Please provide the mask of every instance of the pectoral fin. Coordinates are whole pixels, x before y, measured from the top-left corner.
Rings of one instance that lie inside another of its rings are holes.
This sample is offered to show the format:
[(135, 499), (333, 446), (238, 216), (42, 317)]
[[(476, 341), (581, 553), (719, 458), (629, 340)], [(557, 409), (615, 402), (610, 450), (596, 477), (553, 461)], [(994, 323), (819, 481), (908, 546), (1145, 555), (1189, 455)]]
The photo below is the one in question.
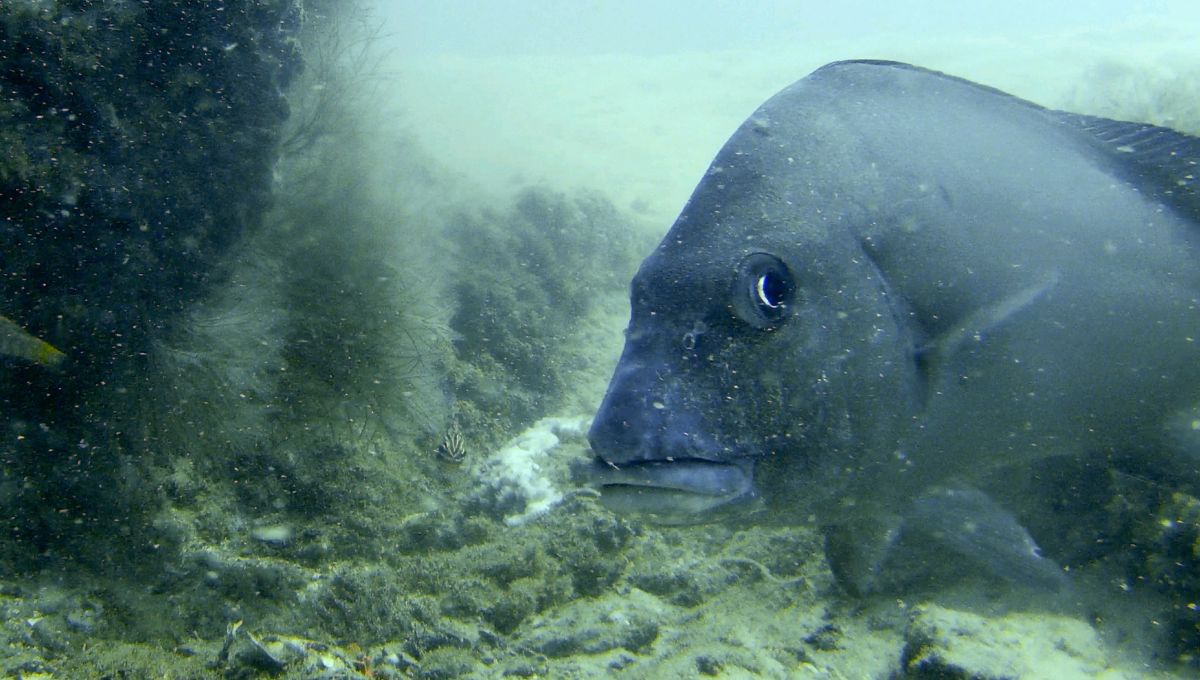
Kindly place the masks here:
[(1055, 590), (1063, 588), (1067, 583), (1065, 573), (1056, 563), (1042, 556), (1033, 538), (1013, 515), (975, 488), (933, 489), (914, 501), (911, 512), (905, 517), (905, 541), (926, 540), (953, 552), (995, 576), (1018, 585)]
[(824, 527), (826, 557), (839, 584), (851, 594), (864, 595), (884, 588), (885, 565), (895, 548), (901, 533), (901, 517), (892, 515), (863, 518)]
[(978, 490), (970, 488), (938, 488), (918, 496), (904, 516), (887, 516), (858, 519), (826, 527), (826, 556), (838, 581), (849, 592), (860, 595), (905, 585), (931, 576), (940, 577), (975, 570), (1024, 587), (1057, 591), (1069, 585), (1065, 573), (1055, 562), (1042, 556), (1034, 540), (1016, 517)]
[(921, 348), (919, 353), (927, 360), (942, 363), (972, 343), (984, 341), (989, 333), (1002, 326), (1031, 306), (1053, 288), (1059, 281), (1058, 271), (1051, 271), (1034, 284), (1018, 290), (991, 304), (983, 306), (968, 315), (959, 323), (944, 333), (928, 346)]

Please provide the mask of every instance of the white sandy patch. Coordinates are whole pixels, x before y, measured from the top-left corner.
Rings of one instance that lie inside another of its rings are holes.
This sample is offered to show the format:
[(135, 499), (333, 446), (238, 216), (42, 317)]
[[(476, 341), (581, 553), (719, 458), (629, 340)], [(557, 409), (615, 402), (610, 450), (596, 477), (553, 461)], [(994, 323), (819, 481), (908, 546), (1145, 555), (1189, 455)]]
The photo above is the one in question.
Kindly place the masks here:
[(489, 456), (474, 474), (481, 485), (492, 489), (498, 498), (506, 502), (517, 501), (521, 509), (505, 516), (504, 521), (511, 526), (520, 525), (547, 512), (563, 500), (562, 479), (567, 473), (562, 469), (570, 456), (553, 456), (565, 440), (581, 447), (590, 421), (590, 416), (552, 417), (542, 418), (508, 442), (498, 451)]

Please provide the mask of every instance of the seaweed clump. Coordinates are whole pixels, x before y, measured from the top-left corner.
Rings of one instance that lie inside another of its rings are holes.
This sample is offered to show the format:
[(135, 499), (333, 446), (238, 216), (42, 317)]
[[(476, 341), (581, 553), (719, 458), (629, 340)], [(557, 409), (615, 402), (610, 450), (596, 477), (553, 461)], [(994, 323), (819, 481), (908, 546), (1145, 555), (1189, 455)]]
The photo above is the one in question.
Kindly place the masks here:
[[(191, 309), (184, 323), (153, 348), (155, 403), (139, 417), (151, 440), (165, 451), (148, 475), (164, 490), (152, 533), (156, 541), (177, 550), (190, 575), (196, 576), (195, 556), (220, 545), (223, 557), (237, 551), (282, 555), (310, 565), (341, 557), (375, 555), (395, 518), (439, 496), (424, 480), (438, 463), (423, 442), (442, 429), (448, 411), (444, 371), (450, 355), (449, 336), (437, 298), (423, 284), (425, 251), (409, 248), (405, 235), (416, 225), (393, 191), (380, 190), (368, 179), (375, 168), (374, 148), (386, 143), (365, 112), (373, 66), (368, 57), (377, 34), (368, 13), (351, 1), (311, 12), (299, 35), (309, 64), (290, 94), (298, 114), (286, 124), (275, 174), (277, 200), (261, 228), (243, 238), (222, 264), (225, 283)], [(281, 540), (255, 538), (272, 526)]]
[(523, 191), (506, 214), (493, 211), (459, 215), (446, 229), (456, 264), (454, 278), (448, 285), (456, 305), (449, 325), (454, 332), (455, 363), (449, 378), (462, 426), (492, 445), (547, 413), (592, 409), (596, 404), (572, 403), (581, 374), (598, 371), (607, 379), (607, 366), (599, 367), (594, 352), (595, 338), (588, 335), (588, 320), (615, 307), (625, 311), (625, 289), (639, 259), (650, 246), (649, 240), (604, 198), (589, 194), (572, 195), (537, 188)]

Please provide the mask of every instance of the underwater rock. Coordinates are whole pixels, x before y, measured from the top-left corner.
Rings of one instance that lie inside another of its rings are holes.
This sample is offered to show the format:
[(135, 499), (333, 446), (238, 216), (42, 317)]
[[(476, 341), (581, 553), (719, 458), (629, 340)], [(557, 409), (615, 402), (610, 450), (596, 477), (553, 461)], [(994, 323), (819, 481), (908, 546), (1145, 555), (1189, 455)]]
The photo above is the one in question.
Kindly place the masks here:
[[(271, 200), (272, 168), (278, 157), (281, 127), (290, 112), (284, 90), (303, 65), (296, 40), (302, 10), (296, 0), (198, 0), (194, 2), (7, 2), (0, 11), (0, 230), (5, 275), (0, 278), (0, 312), (20, 326), (25, 349), (5, 350), (47, 365), (61, 362), (53, 347), (70, 353), (68, 370), (49, 373), (35, 363), (0, 367), (0, 425), (11, 443), (3, 452), (3, 468), (26, 482), (7, 504), (24, 540), (79, 536), (89, 525), (111, 530), (113, 517), (137, 513), (139, 485), (122, 483), (131, 475), (114, 450), (139, 447), (128, 412), (132, 394), (144, 394), (148, 355), (153, 342), (179, 323), (185, 311), (218, 283), (217, 263), (244, 235), (258, 227)], [(93, 543), (81, 541), (72, 558), (89, 559)]]
[(403, 651), (390, 651), (385, 647), (366, 652), (355, 645), (339, 646), (294, 636), (269, 634), (257, 636), (245, 628), (241, 620), (229, 625), (225, 640), (210, 667), (221, 669), (225, 678), (251, 678), (288, 673), (291, 677), (320, 678), (377, 677), (382, 678), (401, 677), (401, 671), (418, 667), (418, 662)]
[(6, 94), (0, 117), (8, 153), (0, 164), (0, 195), (4, 196), (0, 234), (5, 245), (6, 276), (0, 285), (5, 314), (25, 322), (30, 333), (55, 345), (79, 348), (79, 359), (100, 372), (145, 348), (140, 338), (170, 324), (174, 316), (209, 286), (212, 266), (244, 230), (254, 227), (270, 201), (271, 167), (276, 158), (279, 129), (289, 112), (283, 90), (302, 65), (295, 40), (301, 8), (291, 0), (217, 2), (208, 0), (195, 3), (84, 3), (44, 3), (7, 8), (0, 23), (0, 82)]
[[(1011, 614), (997, 618), (988, 618), (967, 612), (930, 605), (918, 609), (908, 624), (902, 656), (903, 677), (914, 679), (958, 679), (995, 680), (1032, 677), (1091, 678), (1111, 668), (1097, 632), (1084, 622), (1064, 617), (1039, 614)], [(1112, 674), (1104, 677), (1134, 677)]]
[(253, 528), (250, 533), (252, 538), (265, 544), (275, 547), (282, 547), (288, 545), (292, 540), (294, 536), (294, 530), (289, 525), (265, 525)]
[(0, 625), (0, 677), (34, 677), (39, 673), (49, 673), (55, 664), (67, 659), (94, 641), (96, 635), (105, 625), (105, 609), (90, 596), (86, 597), (54, 585), (41, 585), (31, 588), (23, 588), (7, 582), (0, 584), (0, 603), (3, 607), (4, 617)]
[(598, 338), (588, 336), (588, 327), (598, 315), (627, 312), (622, 292), (641, 255), (653, 246), (646, 233), (601, 195), (585, 192), (566, 194), (538, 187), (521, 191), (511, 209), (461, 213), (447, 225), (445, 235), (457, 269), (449, 294), (454, 302), (454, 312), (449, 321), (457, 363), (451, 372), (452, 391), (460, 404), (461, 425), (470, 443), (482, 433), (507, 436), (552, 411), (593, 409), (590, 393), (581, 404), (579, 382), (586, 372), (607, 373), (609, 364), (593, 365)]
[(658, 622), (665, 614), (666, 606), (654, 596), (635, 590), (618, 605), (597, 606), (596, 602), (582, 601), (571, 604), (556, 612), (554, 617), (535, 622), (521, 638), (521, 644), (548, 656), (559, 658), (577, 654), (597, 654), (623, 649), (632, 652), (642, 651), (654, 643), (659, 634)]

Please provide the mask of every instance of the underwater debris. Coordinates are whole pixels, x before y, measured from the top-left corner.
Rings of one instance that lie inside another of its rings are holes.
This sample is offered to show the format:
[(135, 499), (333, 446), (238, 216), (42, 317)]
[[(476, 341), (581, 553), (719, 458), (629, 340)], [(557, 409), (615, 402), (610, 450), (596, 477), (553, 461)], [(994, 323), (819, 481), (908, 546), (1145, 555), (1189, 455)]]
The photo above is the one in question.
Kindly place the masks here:
[(0, 315), (0, 355), (19, 359), (35, 363), (48, 368), (57, 368), (62, 364), (66, 357), (65, 353), (43, 340), (30, 334), (18, 324), (6, 317)]
[(480, 500), (509, 526), (521, 525), (547, 512), (564, 500), (565, 495), (563, 490), (568, 473), (563, 469), (568, 461), (582, 453), (583, 437), (590, 419), (586, 416), (555, 417), (551, 416), (540, 419), (487, 458), (475, 473), (480, 485)]

